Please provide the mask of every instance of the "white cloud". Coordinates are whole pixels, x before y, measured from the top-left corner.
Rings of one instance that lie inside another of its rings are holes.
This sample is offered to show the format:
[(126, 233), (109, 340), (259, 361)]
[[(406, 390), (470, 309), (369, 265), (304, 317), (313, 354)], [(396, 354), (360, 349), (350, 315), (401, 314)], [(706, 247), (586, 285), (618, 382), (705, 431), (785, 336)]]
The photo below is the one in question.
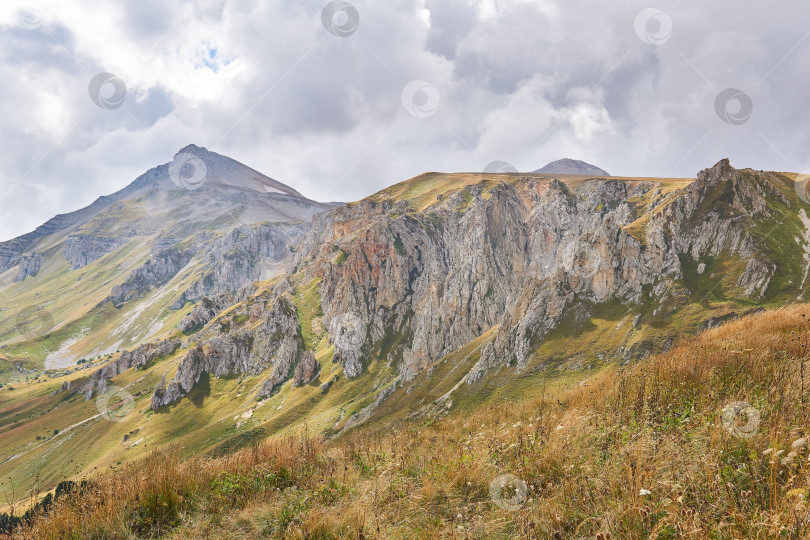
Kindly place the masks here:
[[(192, 142), (238, 159), (316, 198), (352, 200), (427, 170), (477, 170), (500, 158), (528, 171), (560, 157), (584, 158), (616, 174), (688, 176), (726, 156), (739, 166), (784, 170), (808, 168), (810, 134), (803, 117), (810, 47), (804, 22), (810, 10), (805, 0), (786, 0), (779, 10), (754, 0), (660, 5), (673, 20), (672, 38), (658, 47), (641, 42), (634, 30), (635, 15), (646, 5), (540, 0), (394, 0), (374, 3), (356, 0), (361, 23), (355, 34), (342, 39), (323, 30), (320, 14), (326, 0), (205, 0), (183, 4), (154, 0), (124, 3), (113, 0), (4, 0), (0, 5), (0, 113), (0, 204), (14, 211), (0, 213), (0, 240), (29, 231), (56, 213), (74, 210), (126, 185), (150, 167), (170, 160), (176, 150)], [(727, 87), (740, 88), (752, 97), (755, 111), (746, 125), (730, 127), (714, 115), (714, 96)], [(117, 74), (127, 83), (127, 99), (120, 109), (102, 110), (89, 100), (88, 83), (101, 70)], [(400, 101), (401, 90), (412, 80), (429, 81), (442, 96), (436, 115), (420, 119), (407, 114)]]

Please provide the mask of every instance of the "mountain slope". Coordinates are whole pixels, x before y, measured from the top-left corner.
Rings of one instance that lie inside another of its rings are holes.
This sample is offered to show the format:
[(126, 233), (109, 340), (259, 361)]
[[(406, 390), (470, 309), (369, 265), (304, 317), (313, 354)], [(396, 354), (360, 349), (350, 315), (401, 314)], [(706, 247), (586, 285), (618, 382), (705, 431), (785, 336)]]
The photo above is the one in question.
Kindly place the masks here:
[[(18, 458), (0, 464), (0, 475), (9, 474), (17, 486), (32, 486), (38, 473), (46, 486), (65, 475), (130, 460), (158, 447), (180, 444), (186, 453), (227, 453), (267, 436), (304, 430), (342, 439), (359, 427), (390, 426), (393, 420), (433, 419), (457, 408), (470, 410), (496, 396), (518, 399), (535, 393), (548, 377), (636, 361), (670, 349), (680, 337), (762, 308), (781, 305), (803, 295), (808, 265), (807, 208), (795, 194), (793, 175), (734, 169), (725, 159), (693, 179), (550, 177), (546, 175), (424, 174), (359, 201), (319, 214), (295, 246), (285, 271), (252, 285), (200, 297), (190, 311), (176, 312), (154, 336), (179, 345), (161, 356), (150, 352), (164, 347), (150, 342), (114, 357), (106, 368), (98, 360), (84, 370), (52, 372), (54, 379), (21, 385), (0, 394), (1, 452)], [(114, 385), (132, 397), (132, 410), (112, 424), (94, 412)], [(182, 275), (167, 286), (167, 303), (206, 279)], [(92, 448), (71, 465), (53, 451), (60, 448)], [(88, 420), (68, 433), (33, 443), (30, 435), (73, 427), (78, 419)], [(264, 243), (245, 242), (245, 253), (252, 253)], [(224, 244), (231, 247), (243, 234), (238, 233)]]
[[(231, 291), (279, 272), (291, 246), (307, 231), (313, 215), (334, 206), (317, 203), (301, 196), (298, 192), (227, 157), (191, 145), (178, 152), (173, 162), (152, 169), (121, 190), (79, 211), (54, 218), (34, 232), (0, 245), (3, 254), (0, 282), (0, 344), (5, 361), (0, 360), (0, 377), (18, 378), (33, 369), (68, 367), (80, 358), (102, 356), (160, 334), (176, 326), (185, 313), (181, 311), (186, 304), (225, 290)], [(183, 176), (189, 172), (202, 180), (194, 186)]]
[(382, 426), (328, 443), (305, 434), (269, 440), (225, 457), (196, 456), (185, 462), (174, 453), (157, 452), (136, 465), (94, 478), (94, 487), (60, 501), (46, 518), (37, 521), (29, 537), (56, 539), (71, 534), (82, 536), (190, 538), (215, 537), (240, 538), (657, 538), (806, 538), (810, 531), (807, 518), (807, 372), (808, 304), (800, 304), (738, 320), (682, 342), (670, 352), (626, 368), (611, 367), (544, 379), (526, 399), (516, 399), (502, 387), (490, 399), (443, 408), (441, 417)]
[(572, 175), (595, 176), (610, 176), (610, 174), (600, 168), (582, 161), (566, 158), (551, 162), (534, 172), (542, 174), (561, 174)]

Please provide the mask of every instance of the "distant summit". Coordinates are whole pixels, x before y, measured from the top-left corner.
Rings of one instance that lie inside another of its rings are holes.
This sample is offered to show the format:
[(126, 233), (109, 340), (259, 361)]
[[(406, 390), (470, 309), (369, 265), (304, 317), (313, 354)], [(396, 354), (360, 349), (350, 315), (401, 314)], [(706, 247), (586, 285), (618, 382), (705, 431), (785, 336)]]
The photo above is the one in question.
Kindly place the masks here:
[(566, 174), (575, 175), (598, 176), (611, 176), (608, 172), (598, 167), (579, 160), (564, 158), (550, 163), (539, 169), (533, 172), (543, 174)]
[[(201, 176), (200, 181), (210, 188), (221, 189), (232, 189), (252, 191), (260, 193), (276, 193), (302, 197), (298, 191), (259, 172), (237, 161), (195, 145), (191, 144), (180, 150), (174, 157), (173, 163), (181, 167), (187, 162), (189, 163), (192, 173)], [(195, 171), (195, 162), (192, 158), (199, 158), (205, 165), (201, 171)], [(170, 177), (175, 176), (182, 171), (172, 174), (171, 164), (168, 172)]]

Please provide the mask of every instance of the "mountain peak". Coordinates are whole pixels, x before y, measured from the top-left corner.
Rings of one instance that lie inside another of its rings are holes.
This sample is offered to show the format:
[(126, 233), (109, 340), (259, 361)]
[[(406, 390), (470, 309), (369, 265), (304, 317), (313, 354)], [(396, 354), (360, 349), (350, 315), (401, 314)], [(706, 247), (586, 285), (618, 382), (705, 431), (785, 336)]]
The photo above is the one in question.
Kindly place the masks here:
[(196, 146), (198, 145), (192, 143), (182, 148), (175, 154), (176, 156), (181, 154), (188, 153), (196, 155), (201, 154), (209, 153), (208, 149), (204, 147)]
[(577, 175), (600, 176), (611, 176), (608, 172), (600, 168), (580, 160), (564, 158), (552, 162), (533, 172), (541, 174), (566, 174)]
[[(184, 179), (186, 175), (193, 175), (195, 186), (203, 186), (211, 188), (248, 190), (263, 193), (275, 193), (303, 197), (298, 191), (235, 160), (194, 144), (190, 144), (178, 150), (169, 166), (169, 175), (174, 183), (184, 188)], [(202, 161), (202, 165), (198, 163), (192, 163), (194, 157)], [(184, 168), (186, 163), (192, 165), (190, 169)]]

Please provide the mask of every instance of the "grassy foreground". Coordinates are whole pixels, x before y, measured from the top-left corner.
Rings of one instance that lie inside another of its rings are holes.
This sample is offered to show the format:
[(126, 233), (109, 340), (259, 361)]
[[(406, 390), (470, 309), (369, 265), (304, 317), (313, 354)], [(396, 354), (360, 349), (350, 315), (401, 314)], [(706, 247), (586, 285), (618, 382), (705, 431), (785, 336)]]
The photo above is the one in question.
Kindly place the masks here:
[(14, 534), (15, 538), (421, 538), (807, 538), (810, 534), (808, 436), (807, 350), (810, 339), (810, 305), (797, 305), (747, 317), (686, 340), (669, 353), (624, 368), (608, 367), (583, 382), (560, 389), (556, 385), (538, 386), (535, 397), (519, 402), (489, 402), (471, 411), (449, 410), (442, 418), (402, 422), (395, 426), (371, 426), (330, 442), (305, 435), (273, 439), (218, 459), (203, 457), (182, 461), (172, 452), (162, 452), (121, 470), (92, 475), (85, 490), (58, 499), (47, 514)]

